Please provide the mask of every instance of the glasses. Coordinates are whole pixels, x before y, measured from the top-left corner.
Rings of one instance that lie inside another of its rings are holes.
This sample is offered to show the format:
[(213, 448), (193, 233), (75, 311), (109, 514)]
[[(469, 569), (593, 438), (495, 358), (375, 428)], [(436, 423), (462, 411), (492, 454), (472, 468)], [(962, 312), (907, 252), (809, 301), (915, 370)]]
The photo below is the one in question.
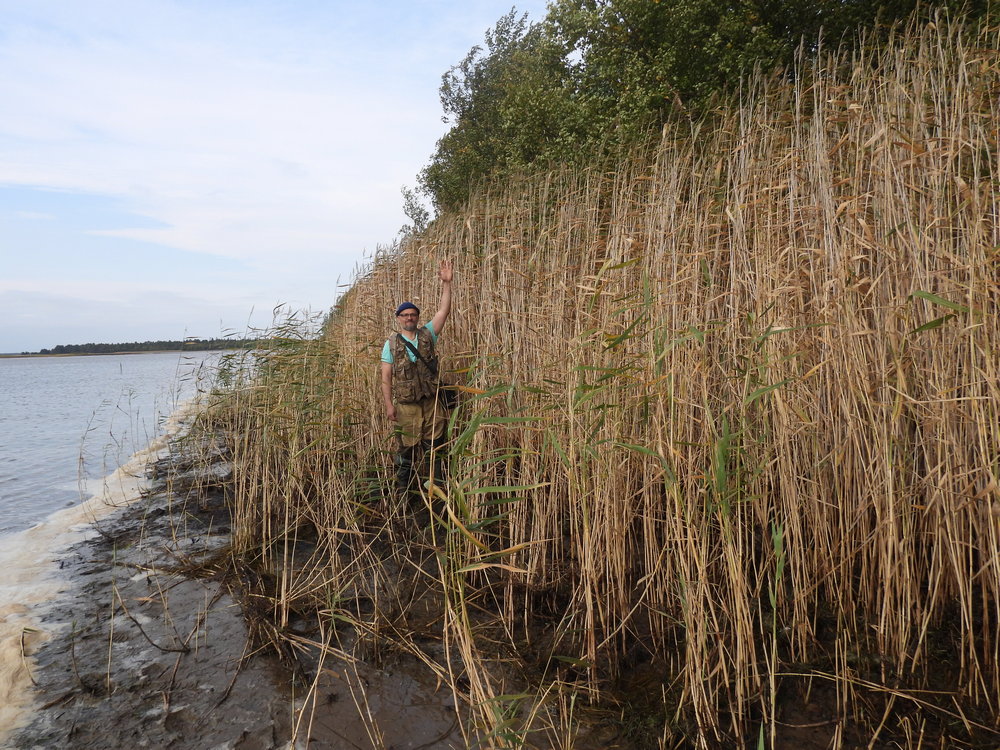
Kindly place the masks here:
[(415, 313), (402, 313), (397, 317), (410, 318), (417, 318), (419, 314)]

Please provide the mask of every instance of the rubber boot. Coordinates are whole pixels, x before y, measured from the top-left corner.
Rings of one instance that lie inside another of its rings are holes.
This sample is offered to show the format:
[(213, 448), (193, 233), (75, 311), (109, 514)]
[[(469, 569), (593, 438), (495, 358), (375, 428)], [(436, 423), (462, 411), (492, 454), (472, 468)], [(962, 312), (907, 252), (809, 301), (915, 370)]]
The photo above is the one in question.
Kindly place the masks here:
[(396, 489), (397, 493), (400, 497), (405, 498), (416, 489), (416, 474), (414, 469), (415, 455), (420, 446), (402, 447), (395, 456), (396, 474)]

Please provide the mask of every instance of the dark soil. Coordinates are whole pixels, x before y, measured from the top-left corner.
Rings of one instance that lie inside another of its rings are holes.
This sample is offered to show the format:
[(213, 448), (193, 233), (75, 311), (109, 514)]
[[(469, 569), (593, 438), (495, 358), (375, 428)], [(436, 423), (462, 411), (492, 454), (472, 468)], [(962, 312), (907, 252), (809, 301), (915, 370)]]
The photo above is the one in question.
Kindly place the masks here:
[[(68, 583), (65, 594), (46, 608), (41, 620), (58, 633), (33, 654), (38, 707), (30, 724), (11, 738), (12, 748), (238, 748), (242, 750), (289, 747), (294, 731), (299, 746), (307, 736), (314, 748), (464, 748), (449, 694), (431, 683), (414, 665), (400, 664), (390, 670), (326, 660), (316, 692), (306, 695), (307, 686), (298, 687), (293, 671), (270, 650), (252, 647), (236, 578), (229, 569), (230, 521), (220, 488), (229, 472), (223, 460), (198, 473), (176, 474), (186, 461), (177, 458), (159, 465), (153, 491), (147, 497), (99, 522), (101, 534), (68, 550), (60, 570)], [(292, 725), (303, 704), (315, 709), (303, 711), (302, 726)], [(163, 476), (171, 473), (170, 492)]]

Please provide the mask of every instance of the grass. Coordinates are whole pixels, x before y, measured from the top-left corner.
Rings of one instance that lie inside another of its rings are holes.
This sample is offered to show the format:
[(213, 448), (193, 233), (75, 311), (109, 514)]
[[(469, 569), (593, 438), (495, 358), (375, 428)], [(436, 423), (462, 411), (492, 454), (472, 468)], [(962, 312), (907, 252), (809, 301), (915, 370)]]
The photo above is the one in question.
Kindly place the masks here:
[[(804, 63), (794, 80), (752, 79), (739, 104), (699, 123), (673, 122), (652, 154), (590, 170), (561, 170), (482, 190), (461, 214), (440, 216), (425, 233), (376, 254), (333, 310), (324, 336), (315, 341), (287, 324), (248, 367), (234, 361), (202, 428), (226, 435), (233, 463), (234, 560), (274, 582), (259, 594), (275, 634), (295, 650), (311, 639), (321, 647), (345, 623), (369, 637), (375, 651), (418, 654), (454, 693), (463, 710), (464, 738), (485, 747), (576, 746), (587, 715), (627, 702), (614, 688), (639, 647), (663, 667), (654, 729), (660, 746), (782, 745), (782, 696), (817, 679), (833, 683), (831, 738), (877, 737), (909, 749), (930, 742), (995, 743), (1000, 691), (1000, 464), (998, 100), (1000, 69), (996, 28), (972, 33), (943, 20), (909, 31), (886, 50), (855, 61), (832, 53)], [(455, 257), (457, 300), (442, 346), (466, 397), (451, 426), (448, 481), (414, 510), (391, 499), (391, 429), (381, 409), (376, 364), (398, 299), (431, 309), (437, 297), (436, 263)], [(427, 657), (416, 631), (439, 638), (443, 656)], [(315, 636), (289, 635), (290, 625), (306, 616), (316, 623)], [(545, 652), (542, 666), (525, 656)]]

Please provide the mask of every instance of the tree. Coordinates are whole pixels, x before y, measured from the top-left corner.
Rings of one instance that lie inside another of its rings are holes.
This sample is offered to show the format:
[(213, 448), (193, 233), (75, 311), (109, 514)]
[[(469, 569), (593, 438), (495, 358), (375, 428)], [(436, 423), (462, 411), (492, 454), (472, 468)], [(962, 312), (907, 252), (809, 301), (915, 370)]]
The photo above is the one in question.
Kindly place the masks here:
[(483, 177), (535, 162), (550, 145), (559, 141), (559, 124), (565, 121), (570, 102), (565, 85), (565, 69), (560, 48), (554, 45), (541, 26), (528, 24), (526, 15), (519, 16), (512, 9), (486, 34), (485, 47), (474, 46), (466, 57), (443, 76), (440, 95), (445, 121), (453, 123), (448, 133), (440, 140), (428, 166), (421, 172), (420, 183), (439, 209), (458, 206), (467, 198), (471, 184)]
[(421, 201), (418, 192), (404, 185), (400, 190), (404, 200), (403, 209), (404, 213), (411, 223), (402, 226), (399, 233), (403, 237), (421, 233), (426, 229), (430, 219), (430, 212)]
[(708, 109), (716, 98), (738, 90), (740, 81), (755, 68), (791, 70), (799, 46), (814, 51), (824, 39), (827, 46), (858, 43), (864, 30), (868, 43), (878, 43), (896, 25), (918, 12), (926, 14), (942, 9), (976, 18), (989, 14), (989, 0), (934, 0), (921, 5), (915, 0), (615, 0), (553, 0), (543, 23), (531, 24), (512, 9), (486, 34), (485, 47), (476, 46), (444, 75), (440, 92), (446, 122), (453, 123), (419, 177), (421, 186), (439, 210), (461, 206), (478, 180), (502, 178), (517, 170), (556, 161), (591, 160), (609, 148), (630, 147), (648, 138), (649, 129), (662, 125), (677, 106), (695, 115)]

